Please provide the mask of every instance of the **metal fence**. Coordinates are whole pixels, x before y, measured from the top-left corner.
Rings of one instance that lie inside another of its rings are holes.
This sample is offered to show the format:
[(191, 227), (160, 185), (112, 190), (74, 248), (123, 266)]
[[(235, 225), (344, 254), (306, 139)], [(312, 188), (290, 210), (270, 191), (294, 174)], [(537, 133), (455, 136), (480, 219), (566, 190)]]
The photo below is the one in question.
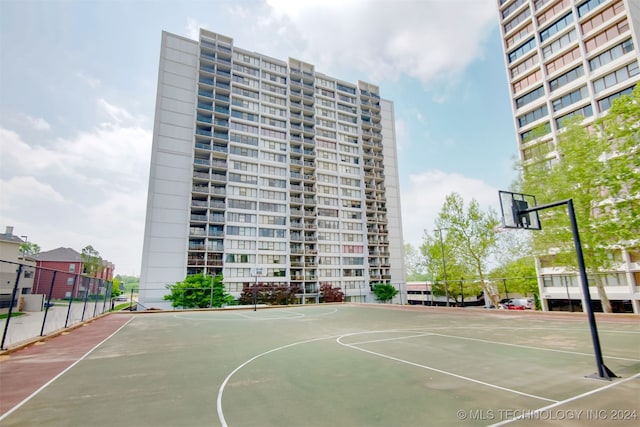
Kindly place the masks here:
[(7, 316), (0, 320), (2, 335), (0, 343), (0, 351), (41, 336), (45, 336), (94, 318), (112, 309), (112, 282), (106, 280), (75, 273), (47, 268), (16, 262), (0, 260), (2, 283), (0, 290), (0, 313)]

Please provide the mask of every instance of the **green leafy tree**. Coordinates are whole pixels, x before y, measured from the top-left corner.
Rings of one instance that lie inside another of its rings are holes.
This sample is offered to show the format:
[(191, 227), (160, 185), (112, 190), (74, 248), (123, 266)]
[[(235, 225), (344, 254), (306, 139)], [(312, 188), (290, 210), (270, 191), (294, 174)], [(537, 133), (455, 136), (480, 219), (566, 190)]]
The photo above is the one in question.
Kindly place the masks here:
[[(640, 169), (640, 126), (640, 84), (630, 96), (623, 96), (615, 100), (610, 110), (591, 127), (582, 126), (582, 117), (574, 117), (563, 122), (564, 127), (558, 138), (556, 149), (558, 161), (554, 162), (543, 156), (535, 157), (532, 164), (522, 164), (523, 192), (536, 196), (538, 204), (542, 204), (572, 199), (579, 229), (585, 263), (590, 279), (596, 287), (604, 312), (610, 312), (611, 308), (603, 281), (603, 273), (610, 271), (615, 258), (612, 253), (637, 246), (640, 233), (640, 205), (637, 198), (640, 193), (640, 181), (637, 174)], [(568, 215), (556, 208), (541, 212), (542, 231), (534, 234), (534, 249), (538, 255), (558, 266), (576, 269), (577, 265)]]
[(219, 307), (234, 300), (233, 297), (225, 293), (222, 274), (213, 277), (199, 273), (198, 274), (187, 276), (184, 281), (173, 284), (167, 284), (166, 287), (171, 292), (163, 298), (171, 302), (172, 307), (191, 308), (196, 308)]
[(211, 306), (218, 308), (227, 305), (232, 304), (235, 300), (231, 295), (225, 292), (225, 286), (223, 282), (223, 275), (219, 274), (213, 277), (213, 286), (211, 294)]
[(492, 270), (489, 276), (495, 284), (501, 294), (516, 293), (523, 295), (538, 295), (539, 291), (536, 273), (535, 260), (533, 256), (527, 256), (509, 262)]
[[(485, 212), (481, 210), (477, 201), (473, 198), (466, 209), (463, 198), (455, 192), (447, 196), (444, 204), (435, 222), (437, 231), (433, 234), (425, 233), (425, 243), (423, 247), (423, 253), (429, 257), (431, 265), (437, 265), (436, 258), (437, 246), (443, 238), (444, 252), (447, 274), (447, 278), (469, 277), (471, 272), (481, 287), (485, 295), (496, 307), (500, 299), (495, 289), (486, 279), (488, 264), (497, 246), (497, 239), (495, 230), (499, 223), (497, 213), (491, 208)], [(447, 286), (450, 296), (456, 295), (457, 290)], [(442, 237), (439, 233), (443, 233), (447, 237)], [(444, 282), (444, 270), (442, 276)]]
[(29, 256), (34, 255), (40, 252), (40, 246), (35, 243), (29, 242), (25, 242), (20, 244), (19, 249), (20, 253), (24, 256)]
[(376, 297), (377, 300), (383, 303), (387, 302), (393, 299), (398, 293), (398, 291), (393, 285), (384, 283), (379, 283), (372, 285), (372, 291)]
[[(455, 256), (451, 235), (446, 233), (447, 230), (443, 230), (443, 236), (441, 241), (439, 231), (435, 231), (432, 233), (425, 233), (423, 244), (420, 249), (423, 255), (429, 276), (433, 278), (431, 289), (433, 295), (439, 297), (444, 297), (448, 294), (449, 298), (454, 302), (461, 301), (463, 297), (477, 296), (479, 293), (477, 287), (468, 281), (462, 280), (462, 287), (460, 287), (460, 279), (474, 277), (473, 270)], [(446, 287), (445, 284), (445, 266), (446, 268)]]
[(425, 261), (419, 249), (414, 248), (411, 244), (407, 243), (404, 247), (405, 251), (405, 262), (407, 277), (407, 281), (425, 281), (429, 280), (430, 276), (425, 268)]
[(116, 276), (112, 281), (111, 290), (111, 297), (116, 297), (122, 294), (122, 292), (120, 289), (121, 284), (121, 280), (120, 278)]
[(97, 276), (100, 271), (103, 261), (101, 257), (99, 252), (89, 245), (82, 249), (80, 257), (83, 263), (84, 269), (86, 274), (93, 277)]

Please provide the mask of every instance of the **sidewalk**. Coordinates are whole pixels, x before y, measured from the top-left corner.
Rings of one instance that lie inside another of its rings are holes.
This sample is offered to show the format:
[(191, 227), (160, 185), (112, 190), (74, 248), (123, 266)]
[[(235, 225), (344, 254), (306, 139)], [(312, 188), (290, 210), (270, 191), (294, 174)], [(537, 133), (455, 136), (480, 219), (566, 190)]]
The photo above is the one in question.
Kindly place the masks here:
[[(8, 320), (9, 324), (5, 338), (4, 345), (0, 351), (11, 349), (34, 340), (41, 336), (45, 336), (50, 335), (65, 329), (65, 322), (67, 328), (85, 321), (90, 320), (102, 314), (103, 304), (100, 300), (97, 304), (94, 302), (87, 302), (86, 307), (83, 302), (76, 302), (72, 303), (70, 312), (68, 304), (51, 306), (46, 314), (46, 323), (45, 320), (45, 311), (37, 312), (25, 312), (25, 314), (18, 316), (14, 316), (9, 319), (0, 319), (0, 341), (5, 330), (5, 326)], [(109, 303), (104, 308), (106, 313), (110, 308)]]

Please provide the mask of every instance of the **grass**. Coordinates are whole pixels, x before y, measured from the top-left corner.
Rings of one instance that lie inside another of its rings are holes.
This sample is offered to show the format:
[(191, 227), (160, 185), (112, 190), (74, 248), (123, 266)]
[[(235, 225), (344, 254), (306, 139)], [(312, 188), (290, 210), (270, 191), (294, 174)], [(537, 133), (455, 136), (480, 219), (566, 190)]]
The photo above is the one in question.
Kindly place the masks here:
[[(22, 312), (13, 312), (12, 315), (12, 317), (16, 317), (26, 314)], [(8, 318), (8, 313), (3, 313), (5, 314), (0, 314), (0, 319), (4, 319)]]

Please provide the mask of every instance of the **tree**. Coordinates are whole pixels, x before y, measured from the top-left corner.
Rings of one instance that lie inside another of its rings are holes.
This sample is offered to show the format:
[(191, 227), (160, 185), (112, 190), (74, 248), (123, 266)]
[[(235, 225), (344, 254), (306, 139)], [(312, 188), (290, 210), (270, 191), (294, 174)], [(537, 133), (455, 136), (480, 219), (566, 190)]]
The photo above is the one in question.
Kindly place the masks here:
[[(435, 222), (437, 230), (433, 235), (425, 232), (425, 242), (423, 251), (430, 259), (431, 265), (436, 265), (438, 246), (442, 238), (442, 244), (440, 248), (441, 260), (443, 247), (445, 262), (440, 261), (443, 270), (446, 262), (447, 278), (469, 277), (469, 272), (473, 274), (482, 288), (485, 296), (489, 298), (492, 303), (497, 306), (499, 298), (493, 286), (485, 280), (486, 273), (488, 264), (496, 248), (497, 240), (495, 229), (499, 223), (497, 213), (491, 208), (486, 212), (482, 211), (477, 201), (473, 198), (465, 210), (464, 201), (460, 195), (454, 192), (447, 196), (444, 204)], [(447, 287), (450, 296), (456, 294), (457, 289)], [(444, 282), (444, 270), (442, 277)], [(445, 237), (438, 233), (443, 233)]]
[(122, 292), (120, 289), (121, 283), (121, 279), (117, 276), (112, 280), (111, 291), (111, 297), (116, 297), (122, 294)]
[[(453, 242), (450, 235), (444, 232), (448, 230), (442, 230), (443, 234), (442, 242), (440, 239), (440, 231), (436, 230), (432, 234), (425, 232), (423, 243), (420, 249), (423, 255), (429, 276), (433, 278), (433, 282), (431, 287), (431, 291), (434, 296), (442, 297), (448, 295), (450, 299), (456, 302), (461, 301), (463, 295), (466, 297), (478, 295), (477, 286), (472, 286), (467, 282), (463, 280), (463, 286), (460, 288), (460, 278), (469, 278), (475, 276), (474, 272), (454, 254)], [(444, 277), (445, 265), (446, 265), (447, 280), (445, 285)]]
[(494, 282), (500, 291), (506, 294), (511, 293), (518, 293), (524, 295), (538, 295), (539, 291), (536, 273), (535, 261), (533, 256), (527, 256), (511, 261), (492, 270), (489, 276)]
[(407, 281), (427, 281), (430, 277), (425, 268), (425, 261), (420, 251), (408, 243), (405, 246), (405, 262), (407, 277)]
[(246, 283), (243, 287), (241, 295), (239, 299), (240, 304), (250, 305), (255, 303), (259, 304), (280, 305), (294, 304), (297, 298), (295, 293), (300, 293), (300, 288), (296, 286), (290, 286), (272, 283), (264, 283), (252, 284)]
[(27, 256), (34, 255), (40, 252), (40, 246), (35, 243), (29, 242), (25, 242), (20, 244), (19, 249), (20, 253), (24, 255), (22, 256)]
[(329, 283), (325, 283), (320, 285), (320, 302), (324, 302), (328, 303), (335, 302), (344, 302), (344, 294), (340, 288), (333, 288)]
[[(572, 198), (578, 224), (586, 268), (597, 289), (604, 312), (610, 312), (611, 308), (603, 283), (604, 274), (611, 269), (613, 260), (612, 253), (637, 245), (640, 226), (640, 205), (637, 198), (640, 193), (638, 142), (640, 138), (640, 84), (630, 96), (622, 96), (615, 100), (609, 112), (590, 127), (582, 126), (582, 117), (576, 117), (563, 121), (563, 131), (559, 133), (556, 149), (558, 161), (554, 162), (543, 156), (534, 157), (532, 164), (521, 164), (523, 179), (522, 192), (534, 195), (540, 205)], [(534, 250), (548, 263), (573, 269), (577, 268), (573, 239), (568, 216), (557, 208), (541, 212), (542, 231), (534, 234)]]
[(376, 297), (377, 300), (384, 303), (393, 299), (398, 293), (398, 291), (393, 285), (384, 283), (378, 283), (373, 285), (372, 286), (372, 291)]
[(98, 251), (94, 249), (90, 244), (82, 249), (80, 256), (83, 263), (84, 269), (87, 275), (95, 277), (100, 271), (103, 261)]
[(235, 300), (231, 295), (225, 292), (225, 286), (223, 282), (223, 277), (221, 273), (213, 277), (213, 282), (211, 296), (211, 302), (210, 306), (219, 308), (225, 305), (232, 304)]
[(171, 302), (172, 307), (195, 308), (220, 307), (233, 301), (233, 297), (224, 291), (223, 275), (218, 275), (213, 278), (210, 276), (199, 273), (198, 274), (187, 276), (184, 281), (173, 284), (167, 284), (166, 287), (171, 293), (163, 297)]

